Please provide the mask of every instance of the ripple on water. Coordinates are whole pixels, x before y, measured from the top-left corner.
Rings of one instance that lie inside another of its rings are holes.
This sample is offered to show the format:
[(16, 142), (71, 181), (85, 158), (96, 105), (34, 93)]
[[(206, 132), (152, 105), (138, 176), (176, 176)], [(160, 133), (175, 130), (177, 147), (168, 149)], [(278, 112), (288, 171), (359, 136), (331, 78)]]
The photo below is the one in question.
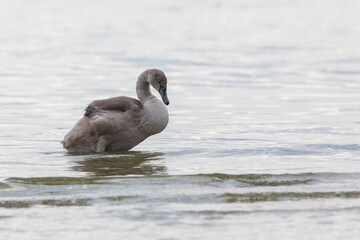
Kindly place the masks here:
[[(129, 177), (123, 176), (101, 177), (84, 177), (80, 178), (64, 177), (22, 178), (9, 178), (3, 185), (13, 187), (13, 191), (9, 190), (4, 192), (4, 198), (0, 202), (0, 207), (9, 208), (25, 208), (37, 205), (60, 206), (87, 206), (106, 203), (107, 202), (132, 204), (156, 202), (175, 203), (179, 202), (186, 203), (250, 203), (266, 201), (292, 201), (324, 199), (360, 199), (360, 192), (352, 188), (346, 189), (336, 187), (339, 179), (351, 181), (355, 185), (360, 182), (360, 175), (347, 173), (311, 173), (289, 174), (246, 174), (236, 175), (216, 173), (214, 174), (205, 174), (170, 176), (159, 176), (155, 175), (142, 177), (136, 176)], [(19, 196), (19, 187), (25, 188)], [(64, 186), (71, 186), (70, 189)]]
[(227, 193), (218, 197), (224, 198), (226, 202), (230, 203), (241, 202), (252, 203), (256, 202), (275, 201), (295, 201), (304, 200), (329, 199), (339, 198), (344, 199), (360, 199), (360, 191), (345, 191), (343, 192), (275, 192), (253, 193), (239, 194)]

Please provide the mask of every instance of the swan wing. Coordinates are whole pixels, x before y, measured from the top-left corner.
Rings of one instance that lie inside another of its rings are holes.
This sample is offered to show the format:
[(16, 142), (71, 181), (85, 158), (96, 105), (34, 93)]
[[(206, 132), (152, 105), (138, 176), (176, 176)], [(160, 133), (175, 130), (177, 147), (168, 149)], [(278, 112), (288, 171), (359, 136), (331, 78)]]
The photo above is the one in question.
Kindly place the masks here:
[(135, 113), (141, 111), (143, 107), (142, 103), (138, 100), (137, 99), (123, 96), (111, 98), (108, 99), (96, 100), (89, 104), (85, 110), (85, 112), (84, 116), (89, 117), (90, 119), (98, 115), (100, 116), (104, 113), (112, 113), (110, 112), (119, 113), (123, 113), (127, 112), (131, 113), (131, 112)]

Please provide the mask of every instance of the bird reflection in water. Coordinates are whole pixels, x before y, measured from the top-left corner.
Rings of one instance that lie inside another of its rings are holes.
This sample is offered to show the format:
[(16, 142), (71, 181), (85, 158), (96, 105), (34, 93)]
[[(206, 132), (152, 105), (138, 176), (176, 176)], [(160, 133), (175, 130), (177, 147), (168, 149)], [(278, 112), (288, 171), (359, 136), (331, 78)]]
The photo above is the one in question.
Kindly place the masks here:
[(92, 155), (80, 161), (74, 162), (78, 165), (72, 167), (73, 170), (85, 172), (92, 176), (100, 176), (131, 175), (149, 175), (158, 174), (162, 175), (166, 173), (166, 167), (161, 165), (154, 164), (153, 160), (154, 161), (162, 159), (163, 153), (157, 152), (145, 152), (129, 151), (125, 153), (104, 155), (99, 156), (95, 155)]

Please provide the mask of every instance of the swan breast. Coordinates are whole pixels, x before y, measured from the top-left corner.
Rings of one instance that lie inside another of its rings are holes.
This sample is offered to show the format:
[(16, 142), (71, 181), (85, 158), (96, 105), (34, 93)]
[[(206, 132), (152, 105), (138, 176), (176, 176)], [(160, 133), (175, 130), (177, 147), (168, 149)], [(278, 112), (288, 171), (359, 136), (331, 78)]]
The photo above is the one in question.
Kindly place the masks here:
[(161, 101), (154, 97), (144, 102), (144, 107), (143, 112), (144, 110), (144, 114), (141, 120), (141, 125), (145, 132), (146, 132), (150, 135), (156, 134), (162, 132), (166, 127), (168, 123), (169, 119), (169, 117), (167, 109), (165, 105)]

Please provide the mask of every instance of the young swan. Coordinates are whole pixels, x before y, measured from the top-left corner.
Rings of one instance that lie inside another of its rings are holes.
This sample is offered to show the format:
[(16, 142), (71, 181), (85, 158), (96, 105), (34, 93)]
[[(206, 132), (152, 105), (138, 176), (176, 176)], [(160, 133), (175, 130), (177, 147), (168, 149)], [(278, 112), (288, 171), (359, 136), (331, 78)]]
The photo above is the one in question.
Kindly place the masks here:
[[(168, 112), (166, 106), (162, 103), (169, 104), (167, 96), (167, 79), (165, 75), (162, 71), (155, 69), (150, 69), (143, 72), (138, 78), (136, 86), (136, 90), (139, 100), (132, 98), (123, 96), (100, 100), (95, 100), (86, 108), (83, 118), (78, 121), (71, 131), (67, 134), (62, 142), (63, 146), (70, 152), (87, 152), (122, 151), (129, 150), (150, 136), (159, 133), (164, 130), (168, 122)], [(155, 97), (150, 91), (150, 85), (158, 91), (162, 97), (163, 103)]]

